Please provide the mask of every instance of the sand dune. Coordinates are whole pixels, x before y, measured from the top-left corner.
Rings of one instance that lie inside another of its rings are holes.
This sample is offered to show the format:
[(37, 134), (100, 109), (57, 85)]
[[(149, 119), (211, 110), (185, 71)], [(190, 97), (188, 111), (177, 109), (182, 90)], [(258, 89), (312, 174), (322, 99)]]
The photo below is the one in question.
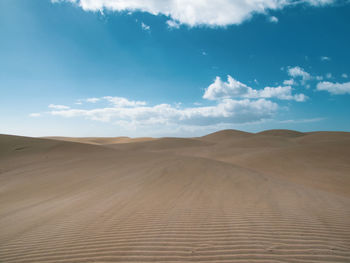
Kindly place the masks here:
[(146, 137), (135, 138), (125, 137), (107, 137), (103, 138), (99, 137), (83, 137), (79, 138), (75, 137), (61, 137), (58, 136), (54, 137), (44, 137), (44, 139), (51, 139), (56, 140), (73, 142), (84, 143), (99, 145), (113, 144), (124, 143), (138, 142), (149, 141), (154, 140), (154, 138)]
[(131, 139), (127, 138), (32, 138), (4, 135), (0, 135), (0, 262), (350, 262), (350, 133), (326, 132), (303, 133), (285, 130), (272, 130), (254, 134), (230, 130), (226, 130), (198, 138)]
[(290, 130), (276, 129), (274, 130), (268, 130), (257, 133), (259, 135), (276, 136), (286, 137), (288, 138), (299, 137), (304, 135), (306, 134), (298, 131)]

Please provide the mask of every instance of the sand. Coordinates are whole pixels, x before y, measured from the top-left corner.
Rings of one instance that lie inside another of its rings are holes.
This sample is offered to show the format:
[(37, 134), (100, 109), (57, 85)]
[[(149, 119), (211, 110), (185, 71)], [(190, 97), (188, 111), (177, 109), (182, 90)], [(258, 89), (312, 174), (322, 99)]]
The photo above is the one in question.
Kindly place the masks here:
[(150, 138), (132, 139), (124, 137), (114, 138), (34, 138), (0, 135), (0, 262), (350, 262), (350, 133), (338, 132), (318, 132), (306, 133), (284, 130), (273, 130), (254, 134), (231, 130), (226, 130), (198, 138)]

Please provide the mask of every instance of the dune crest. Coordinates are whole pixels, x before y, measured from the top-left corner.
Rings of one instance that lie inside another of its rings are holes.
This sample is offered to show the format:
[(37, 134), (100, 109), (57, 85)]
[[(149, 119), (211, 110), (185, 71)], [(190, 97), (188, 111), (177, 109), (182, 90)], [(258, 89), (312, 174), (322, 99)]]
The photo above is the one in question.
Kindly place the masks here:
[(257, 133), (257, 134), (262, 135), (274, 136), (278, 136), (290, 138), (303, 136), (306, 134), (298, 131), (290, 130), (279, 129), (275, 129), (273, 130), (268, 130)]

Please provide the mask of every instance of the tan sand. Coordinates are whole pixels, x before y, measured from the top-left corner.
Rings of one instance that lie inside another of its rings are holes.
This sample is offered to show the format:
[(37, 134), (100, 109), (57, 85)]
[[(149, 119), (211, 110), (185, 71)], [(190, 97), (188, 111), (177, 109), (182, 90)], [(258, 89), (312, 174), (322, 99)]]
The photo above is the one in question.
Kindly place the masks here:
[(326, 132), (301, 133), (293, 131), (275, 130), (255, 134), (228, 130), (197, 138), (130, 139), (126, 138), (34, 138), (0, 135), (0, 262), (344, 262), (350, 262), (350, 133)]

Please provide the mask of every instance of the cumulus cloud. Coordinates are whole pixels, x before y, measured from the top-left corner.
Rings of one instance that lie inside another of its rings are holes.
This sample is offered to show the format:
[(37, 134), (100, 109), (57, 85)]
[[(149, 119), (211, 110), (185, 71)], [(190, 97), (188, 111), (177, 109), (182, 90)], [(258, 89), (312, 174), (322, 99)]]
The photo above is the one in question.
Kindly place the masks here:
[(62, 110), (71, 108), (69, 106), (61, 105), (51, 104), (47, 107), (54, 109)]
[(344, 72), (341, 76), (343, 77), (341, 78), (348, 78), (348, 75), (345, 73)]
[(297, 94), (293, 95), (291, 86), (266, 87), (260, 90), (254, 89), (228, 75), (226, 82), (222, 81), (220, 77), (216, 77), (215, 81), (206, 89), (203, 98), (210, 100), (218, 100), (230, 98), (247, 98), (252, 99), (265, 98), (274, 98), (284, 100), (306, 101), (307, 97), (303, 94)]
[(317, 90), (322, 91), (327, 91), (330, 93), (335, 95), (350, 94), (350, 82), (342, 83), (334, 83), (325, 81), (317, 84)]
[(227, 82), (222, 81), (220, 77), (216, 77), (215, 81), (206, 89), (204, 94), (203, 97), (204, 99), (213, 100), (225, 98), (236, 97), (241, 97), (246, 94), (248, 94), (251, 88), (237, 80), (236, 80), (229, 75), (227, 77)]
[(52, 0), (52, 2), (62, 2), (64, 1), (73, 3), (79, 6), (84, 10), (89, 11), (96, 11), (100, 12), (106, 9), (121, 12), (134, 12), (138, 11), (145, 12), (155, 15), (164, 15), (170, 18), (168, 20), (174, 22), (168, 22), (168, 26), (177, 25), (174, 23), (185, 24), (191, 26), (205, 25), (210, 26), (225, 26), (233, 24), (239, 24), (248, 19), (254, 14), (259, 13), (264, 14), (271, 10), (279, 10), (289, 5), (302, 4), (308, 4), (314, 6), (320, 6), (332, 3), (337, 0), (306, 0), (297, 2), (293, 0), (221, 0), (219, 1), (205, 0), (118, 0)]
[(310, 79), (311, 79), (311, 75), (302, 68), (298, 66), (294, 66), (296, 67), (288, 67), (288, 69), (287, 71), (289, 76), (291, 76), (293, 78), (301, 77), (304, 82)]

